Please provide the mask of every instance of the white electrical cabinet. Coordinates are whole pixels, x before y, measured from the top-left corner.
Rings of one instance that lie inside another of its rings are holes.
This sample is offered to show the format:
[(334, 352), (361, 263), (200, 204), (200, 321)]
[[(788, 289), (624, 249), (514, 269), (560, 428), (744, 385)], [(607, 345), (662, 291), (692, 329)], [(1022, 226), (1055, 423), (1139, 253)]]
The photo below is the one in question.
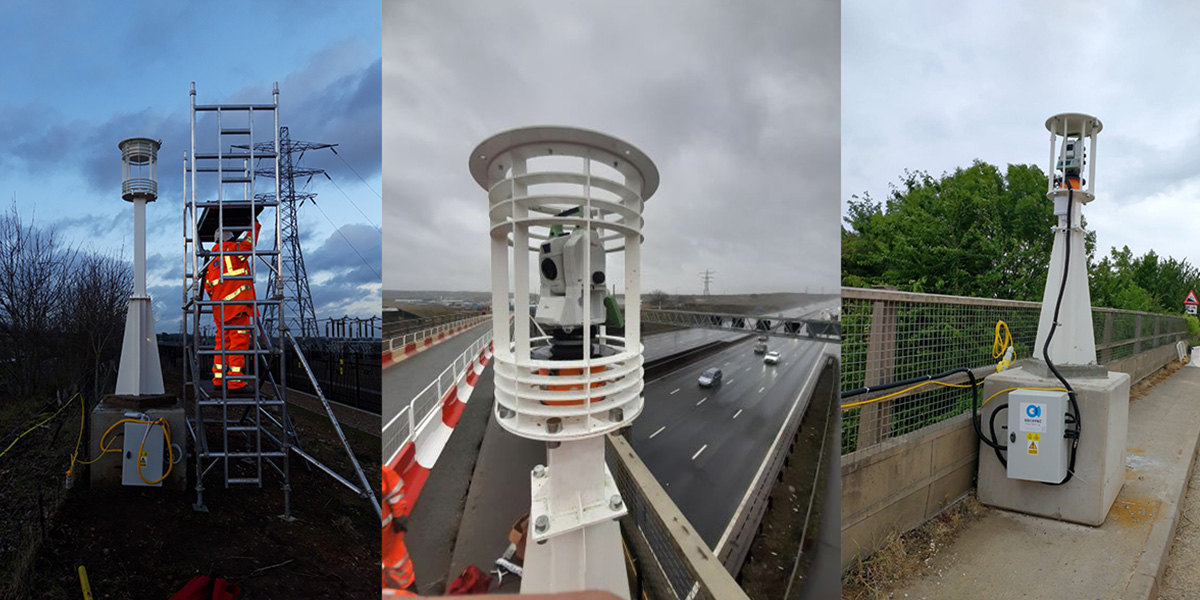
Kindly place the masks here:
[(1070, 440), (1064, 437), (1066, 430), (1066, 417), (1069, 407), (1069, 398), (1067, 392), (1059, 392), (1019, 389), (1010, 393), (1008, 407), (1008, 433), (1007, 478), (1052, 483), (1058, 483), (1066, 478), (1070, 452)]
[[(162, 477), (163, 463), (164, 433), (159, 426), (140, 423), (125, 423), (124, 430), (122, 484), (129, 486), (151, 486), (143, 480), (156, 481)], [(153, 487), (162, 487), (162, 482), (153, 484)], [(138, 470), (140, 464), (141, 472), (140, 477)], [(147, 434), (147, 428), (151, 429)]]

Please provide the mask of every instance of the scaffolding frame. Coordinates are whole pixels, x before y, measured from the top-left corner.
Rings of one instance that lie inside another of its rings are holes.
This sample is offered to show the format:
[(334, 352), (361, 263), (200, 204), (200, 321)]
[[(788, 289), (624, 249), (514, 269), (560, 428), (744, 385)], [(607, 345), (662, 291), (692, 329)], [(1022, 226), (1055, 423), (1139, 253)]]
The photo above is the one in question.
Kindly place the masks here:
[[(298, 343), (287, 328), (283, 310), (282, 212), (280, 208), (280, 132), (278, 113), (278, 83), (273, 85), (271, 104), (197, 104), (194, 82), (190, 91), (191, 148), (184, 156), (184, 233), (183, 332), (186, 346), (183, 373), (184, 389), (192, 391), (193, 409), (187, 425), (196, 448), (196, 511), (208, 512), (203, 500), (204, 478), (220, 464), (224, 485), (263, 485), (265, 465), (281, 477), (284, 496), (284, 520), (291, 520), (290, 454), (295, 454), (369, 501), (378, 515), (382, 509), (353, 452)], [(285, 346), (289, 342), (310, 380), (354, 468), (358, 486), (302, 450), (296, 430), (288, 412)], [(230, 276), (222, 270), (220, 280), (245, 281), (254, 287), (260, 268), (265, 269), (273, 294), (250, 301), (205, 299), (204, 275), (211, 260), (223, 264), (231, 256), (245, 257), (250, 273)], [(216, 306), (251, 305), (250, 325), (223, 328), (250, 331), (251, 345), (245, 350), (215, 349), (215, 339), (200, 335), (206, 318), (211, 320)], [(228, 367), (230, 354), (246, 356), (242, 374), (223, 373), (223, 382), (243, 380), (248, 385), (237, 390), (205, 384), (212, 377), (201, 368), (218, 355)], [(271, 198), (255, 197), (256, 159), (273, 161), (275, 192)], [(197, 113), (211, 113), (215, 117), (216, 149), (197, 150)], [(260, 210), (274, 208), (273, 246), (261, 250), (253, 229)], [(271, 121), (269, 150), (255, 146), (255, 114), (265, 114)], [(250, 250), (227, 250), (220, 242), (222, 232), (250, 233)], [(213, 249), (207, 249), (200, 229), (202, 210), (217, 215)], [(226, 224), (226, 212), (247, 211), (250, 217), (244, 224)], [(216, 184), (211, 196), (197, 198), (197, 176), (208, 186)], [(268, 310), (278, 316), (270, 332), (263, 327), (263, 316)], [(270, 382), (273, 395), (263, 396), (263, 385)]]

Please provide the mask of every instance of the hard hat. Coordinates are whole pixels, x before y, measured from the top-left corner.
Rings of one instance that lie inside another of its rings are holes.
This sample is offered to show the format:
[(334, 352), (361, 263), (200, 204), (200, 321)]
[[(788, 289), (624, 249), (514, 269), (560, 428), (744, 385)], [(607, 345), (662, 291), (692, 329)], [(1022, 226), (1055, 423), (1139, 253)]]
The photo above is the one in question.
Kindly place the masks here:
[(234, 232), (222, 230), (221, 237), (222, 241), (232, 241), (234, 238)]

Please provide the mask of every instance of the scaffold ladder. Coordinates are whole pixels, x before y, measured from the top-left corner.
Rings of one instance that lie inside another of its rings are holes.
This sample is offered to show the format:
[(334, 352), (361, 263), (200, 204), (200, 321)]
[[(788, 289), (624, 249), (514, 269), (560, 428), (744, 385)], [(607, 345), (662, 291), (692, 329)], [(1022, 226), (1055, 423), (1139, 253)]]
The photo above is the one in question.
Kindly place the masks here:
[[(191, 89), (191, 149), (184, 157), (184, 239), (183, 330), (186, 346), (183, 380), (195, 404), (187, 422), (195, 447), (196, 473), (196, 511), (207, 511), (203, 501), (205, 478), (219, 466), (225, 488), (236, 485), (263, 485), (264, 467), (280, 475), (284, 497), (284, 519), (291, 519), (290, 454), (295, 453), (369, 501), (378, 514), (381, 507), (300, 349), (288, 330), (283, 316), (284, 296), (280, 293), (250, 301), (207, 298), (204, 291), (205, 274), (211, 260), (225, 264), (228, 257), (245, 257), (249, 273), (231, 275), (222, 271), (220, 281), (244, 281), (253, 287), (261, 270), (274, 285), (269, 288), (282, 291), (281, 214), (279, 207), (279, 152), (278, 85), (274, 85), (271, 104), (197, 104), (194, 83)], [(289, 339), (353, 464), (359, 484), (352, 483), (302, 450), (288, 410), (285, 345)], [(252, 307), (248, 325), (224, 325), (226, 331), (248, 331), (251, 342), (247, 350), (215, 350), (216, 339), (201, 334), (217, 307), (237, 304)], [(220, 356), (222, 365), (230, 365), (229, 355), (245, 355), (245, 363), (241, 374), (223, 370), (223, 386), (212, 385), (208, 372), (215, 357)], [(255, 196), (256, 161), (268, 161), (274, 165), (274, 194)], [(250, 249), (230, 249), (217, 243), (223, 232), (250, 237)], [(260, 213), (267, 212), (273, 217), (256, 239), (253, 227)], [(271, 331), (264, 328), (263, 313), (279, 315)], [(246, 386), (232, 391), (228, 382), (245, 381)], [(259, 248), (262, 239), (270, 239), (269, 247)], [(264, 384), (269, 384), (271, 395), (264, 394)], [(255, 129), (255, 119), (267, 122)]]

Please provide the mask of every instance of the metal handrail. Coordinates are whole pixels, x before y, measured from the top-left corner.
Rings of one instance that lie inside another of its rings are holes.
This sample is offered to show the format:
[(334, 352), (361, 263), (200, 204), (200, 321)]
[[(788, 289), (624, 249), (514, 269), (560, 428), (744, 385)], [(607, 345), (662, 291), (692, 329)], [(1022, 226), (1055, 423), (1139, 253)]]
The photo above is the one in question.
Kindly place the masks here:
[(468, 368), (472, 368), (480, 355), (492, 340), (493, 331), (489, 329), (458, 356), (427, 385), (411, 399), (382, 427), (381, 432), (384, 443), (384, 453), (387, 463), (393, 462), (403, 446), (414, 438), (416, 431), (424, 426), (437, 412), (441, 400), (451, 385), (455, 385), (465, 373)]
[(493, 319), (491, 314), (475, 316), (434, 326), (426, 329), (383, 340), (383, 347), (385, 352), (394, 352), (397, 348), (402, 349), (409, 343), (416, 343), (433, 336), (460, 328), (464, 326), (470, 327)]

